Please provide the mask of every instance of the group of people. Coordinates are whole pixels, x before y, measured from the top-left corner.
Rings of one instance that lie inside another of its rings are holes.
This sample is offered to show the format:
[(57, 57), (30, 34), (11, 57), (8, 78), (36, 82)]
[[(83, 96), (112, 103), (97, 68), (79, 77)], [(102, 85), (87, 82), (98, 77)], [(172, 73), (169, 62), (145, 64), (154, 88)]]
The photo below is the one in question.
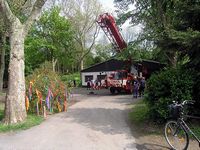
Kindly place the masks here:
[[(144, 77), (141, 78), (137, 77), (133, 80), (133, 98), (142, 97), (144, 94), (144, 90), (146, 86), (146, 82)], [(101, 81), (97, 80), (98, 79), (94, 80), (89, 80), (88, 78), (87, 85), (87, 90), (99, 90), (101, 87)]]
[(92, 90), (90, 89), (95, 90), (99, 90), (101, 86), (101, 82), (100, 81), (96, 79), (97, 80), (88, 80), (87, 83), (87, 90)]
[(139, 79), (138, 77), (134, 79), (133, 84), (133, 98), (142, 97), (144, 94), (144, 90), (146, 86), (146, 82), (144, 77), (140, 78)]

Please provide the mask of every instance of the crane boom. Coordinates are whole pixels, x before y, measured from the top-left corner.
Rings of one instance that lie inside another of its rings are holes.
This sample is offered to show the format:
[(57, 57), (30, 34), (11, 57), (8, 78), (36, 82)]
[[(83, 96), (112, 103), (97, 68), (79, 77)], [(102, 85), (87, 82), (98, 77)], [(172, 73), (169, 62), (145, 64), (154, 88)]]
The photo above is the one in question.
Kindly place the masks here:
[(110, 41), (113, 45), (117, 52), (121, 52), (123, 49), (127, 47), (127, 45), (119, 31), (115, 21), (113, 17), (109, 14), (107, 13), (103, 13), (105, 14), (100, 15), (97, 21), (97, 22), (104, 32)]

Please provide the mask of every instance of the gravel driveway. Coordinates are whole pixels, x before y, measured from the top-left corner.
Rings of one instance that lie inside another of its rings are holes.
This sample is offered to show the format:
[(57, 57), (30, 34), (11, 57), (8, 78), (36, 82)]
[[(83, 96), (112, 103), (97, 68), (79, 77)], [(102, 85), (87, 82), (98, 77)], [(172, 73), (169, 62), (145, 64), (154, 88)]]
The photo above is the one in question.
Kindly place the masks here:
[(78, 89), (74, 91), (74, 97), (79, 100), (79, 102), (71, 106), (66, 113), (62, 113), (51, 116), (44, 122), (40, 125), (27, 130), (13, 133), (0, 134), (0, 150), (66, 150), (136, 150), (135, 140), (131, 133), (127, 123), (127, 119), (128, 107), (132, 100), (131, 95), (116, 95), (112, 96), (108, 93), (105, 93), (109, 91), (95, 91), (96, 95), (87, 95), (88, 91)]

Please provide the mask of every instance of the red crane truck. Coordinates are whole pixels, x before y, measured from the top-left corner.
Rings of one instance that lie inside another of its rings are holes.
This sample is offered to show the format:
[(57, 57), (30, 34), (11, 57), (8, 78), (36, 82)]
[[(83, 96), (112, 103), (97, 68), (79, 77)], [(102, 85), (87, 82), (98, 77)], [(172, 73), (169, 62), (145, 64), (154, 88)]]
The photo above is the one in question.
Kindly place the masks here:
[[(118, 28), (114, 19), (109, 13), (105, 13), (101, 15), (100, 15), (97, 21), (97, 22), (104, 32), (112, 44), (114, 48), (117, 52), (121, 52), (124, 48), (127, 48), (127, 44), (124, 40), (118, 29)], [(133, 92), (132, 91), (132, 87), (133, 75), (132, 75), (127, 71), (129, 70), (117, 70), (108, 75), (107, 76), (103, 85), (110, 89), (110, 91), (113, 95), (117, 90), (117, 92), (121, 92), (123, 90), (129, 93)], [(127, 66), (129, 62), (130, 63), (131, 62), (127, 61)], [(131, 67), (130, 64), (129, 67)]]

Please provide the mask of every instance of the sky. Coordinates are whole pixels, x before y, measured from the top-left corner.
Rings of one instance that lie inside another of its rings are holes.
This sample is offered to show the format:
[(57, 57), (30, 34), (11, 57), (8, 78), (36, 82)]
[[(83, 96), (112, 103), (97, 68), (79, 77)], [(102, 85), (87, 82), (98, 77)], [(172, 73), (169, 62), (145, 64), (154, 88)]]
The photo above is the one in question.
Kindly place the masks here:
[(114, 6), (113, 1), (115, 0), (99, 0), (100, 2), (106, 10), (107, 11), (110, 13), (113, 13), (115, 9)]
[[(129, 22), (131, 21), (127, 21), (119, 28), (123, 29), (120, 31), (124, 39), (127, 43), (136, 39), (138, 34), (141, 32), (141, 27), (139, 26), (132, 27), (130, 23)], [(117, 9), (114, 6), (114, 5), (113, 1), (115, 0), (99, 0), (99, 1), (103, 6), (103, 7), (105, 10), (105, 12), (109, 12), (110, 13), (114, 16), (116, 16), (116, 13), (114, 11)], [(132, 8), (135, 6), (131, 7)]]

